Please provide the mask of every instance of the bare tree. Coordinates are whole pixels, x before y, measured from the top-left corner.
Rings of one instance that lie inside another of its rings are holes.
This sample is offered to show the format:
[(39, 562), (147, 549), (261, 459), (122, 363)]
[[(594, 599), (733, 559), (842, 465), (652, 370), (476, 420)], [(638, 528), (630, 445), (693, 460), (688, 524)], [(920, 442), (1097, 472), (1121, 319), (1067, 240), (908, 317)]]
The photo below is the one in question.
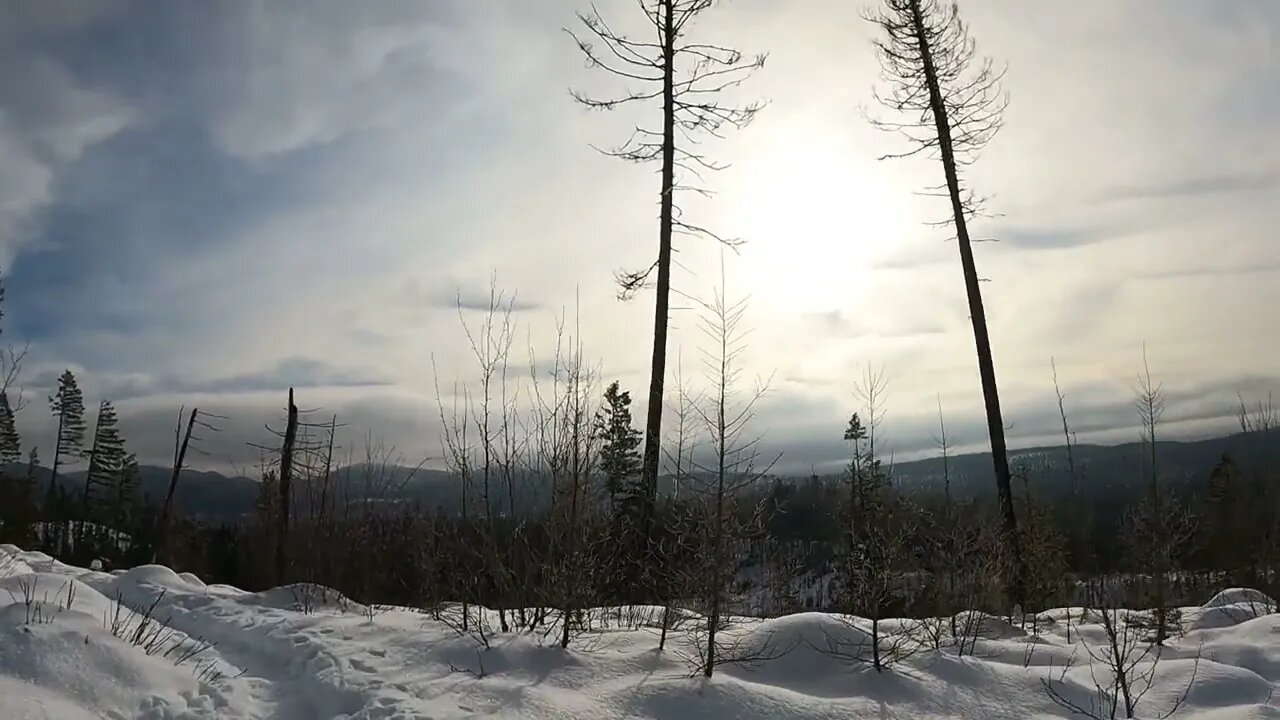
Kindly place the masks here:
[(699, 419), (697, 411), (700, 400), (689, 393), (684, 381), (683, 358), (681, 353), (678, 357), (675, 378), (675, 393), (676, 399), (674, 432), (667, 445), (668, 473), (672, 480), (671, 519), (665, 532), (649, 542), (657, 543), (653, 551), (655, 561), (650, 568), (653, 574), (652, 589), (663, 609), (661, 620), (658, 649), (664, 651), (669, 632), (679, 617), (676, 600), (680, 590), (687, 585), (687, 576), (681, 572), (681, 554), (689, 552), (687, 525), (688, 513), (682, 511), (681, 487), (693, 483), (694, 459), (698, 443), (695, 425)]
[(861, 408), (851, 416), (843, 437), (850, 445), (850, 460), (846, 470), (847, 498), (840, 514), (840, 541), (835, 566), (835, 575), (839, 584), (837, 602), (844, 616), (859, 615), (870, 620), (868, 640), (849, 643), (847, 637), (827, 636), (827, 647), (818, 649), (833, 658), (869, 662), (877, 672), (909, 654), (913, 642), (906, 633), (889, 636), (882, 632), (881, 622), (901, 596), (904, 564), (908, 559), (911, 538), (915, 532), (915, 512), (889, 488), (890, 477), (878, 454), (876, 444), (885, 413), (884, 398), (887, 385), (882, 371), (874, 371), (869, 364), (853, 392)]
[(211, 432), (218, 432), (219, 428), (212, 424), (209, 420), (221, 420), (226, 418), (208, 413), (202, 418), (198, 408), (193, 408), (187, 420), (184, 433), (182, 429), (182, 412), (180, 408), (175, 434), (174, 460), (171, 478), (157, 523), (153, 562), (160, 562), (165, 551), (174, 499), (182, 470), (185, 468), (187, 454), (193, 439), (199, 444), (200, 438), (193, 435), (194, 429), (198, 426)]
[(951, 215), (943, 224), (955, 226), (977, 354), (1004, 534), (1012, 555), (1011, 596), (1016, 605), (1023, 601), (1026, 566), (1019, 547), (1010, 470), (989, 334), (967, 220), (980, 209), (981, 201), (961, 185), (960, 168), (971, 163), (999, 129), (1007, 101), (999, 86), (1003, 73), (995, 70), (989, 59), (979, 59), (956, 5), (937, 0), (885, 0), (881, 10), (866, 17), (884, 32), (875, 45), (885, 79), (892, 85), (889, 94), (877, 94), (877, 99), (890, 110), (907, 115), (904, 121), (873, 120), (878, 127), (900, 133), (912, 143), (912, 150), (891, 157), (903, 157), (926, 154), (942, 161), (946, 184), (929, 190), (950, 199)]
[[(691, 190), (705, 195), (710, 192), (701, 185), (703, 172), (723, 168), (697, 149), (701, 135), (717, 137), (726, 126), (740, 128), (748, 124), (761, 107), (759, 103), (737, 106), (720, 101), (722, 92), (736, 86), (765, 63), (765, 55), (745, 59), (739, 51), (721, 46), (687, 41), (687, 35), (695, 18), (716, 5), (716, 0), (638, 0), (651, 39), (638, 40), (616, 31), (593, 6), (590, 13), (578, 13), (581, 29), (568, 31), (585, 57), (588, 67), (602, 69), (633, 88), (611, 97), (594, 97), (574, 91), (575, 100), (591, 109), (612, 110), (623, 106), (661, 101), (661, 129), (638, 125), (625, 143), (604, 153), (635, 163), (660, 162), (658, 257), (643, 270), (619, 272), (620, 296), (631, 297), (656, 273), (654, 339), (641, 477), (650, 492), (642, 517), (646, 537), (651, 531), (659, 468), (674, 233), (710, 237), (730, 247), (739, 244), (683, 219), (676, 193)], [(690, 184), (686, 176), (694, 178), (698, 185)]]
[[(510, 468), (504, 468), (502, 460), (510, 451), (506, 444), (510, 442), (508, 421), (510, 405), (507, 396), (507, 367), (513, 336), (512, 314), (516, 297), (497, 290), (497, 280), (495, 276), (491, 280), (488, 304), (475, 330), (465, 320), (460, 293), (457, 304), (459, 320), (478, 368), (478, 393), (472, 398), (471, 419), (479, 439), (478, 478), (483, 517), (483, 553), (484, 577), (488, 584), (500, 588), (506, 586), (506, 569), (498, 553), (494, 509), (501, 506), (501, 501), (496, 495), (500, 488), (499, 482), (505, 480), (509, 503), (513, 503)], [(500, 606), (498, 612), (500, 629), (504, 632), (509, 630), (505, 608)], [(499, 403), (498, 411), (499, 417), (495, 423), (495, 402)]]
[[(966, 537), (957, 531), (951, 487), (950, 458), (952, 439), (947, 430), (939, 393), (937, 400), (939, 431), (933, 437), (934, 445), (938, 449), (942, 462), (944, 495), (939, 537), (939, 547), (942, 557), (954, 559), (958, 550), (955, 542)], [(941, 595), (946, 599), (934, 611), (946, 610), (949, 617), (950, 630), (953, 638), (958, 632), (956, 613), (960, 608), (956, 606), (958, 563), (944, 561), (943, 573), (945, 577), (945, 583)], [(940, 634), (936, 639), (935, 646), (940, 642)]]
[[(1088, 614), (1099, 617), (1106, 642), (1099, 649), (1085, 642), (1084, 646), (1089, 656), (1089, 668), (1092, 691), (1086, 700), (1077, 699), (1067, 688), (1066, 674), (1071, 668), (1070, 664), (1065, 665), (1057, 677), (1041, 678), (1042, 685), (1051, 701), (1075, 715), (1080, 715), (1098, 720), (1135, 717), (1143, 700), (1156, 682), (1165, 650), (1157, 644), (1149, 642), (1142, 624), (1137, 621), (1136, 613), (1118, 608), (1114, 591), (1103, 591)], [(1192, 672), (1183, 692), (1160, 714), (1142, 713), (1165, 720), (1177, 712), (1186, 700), (1195, 681), (1201, 653), (1197, 651)]]
[[(743, 491), (759, 484), (781, 456), (762, 459), (759, 449), (762, 436), (750, 434), (757, 401), (767, 392), (768, 381), (758, 382), (752, 391), (742, 392), (742, 358), (746, 345), (742, 323), (748, 303), (745, 299), (733, 303), (726, 299), (723, 258), (721, 262), (721, 286), (711, 301), (704, 303), (703, 331), (709, 347), (704, 351), (704, 365), (709, 388), (703, 403), (695, 407), (710, 446), (710, 458), (694, 461), (697, 500), (701, 566), (696, 569), (696, 586), (707, 620), (696, 633), (700, 655), (695, 670), (710, 678), (718, 665), (747, 660), (740, 652), (724, 652), (717, 635), (727, 614), (728, 595), (738, 568), (742, 543), (748, 534), (759, 526), (763, 504), (750, 508), (741, 507)], [(756, 658), (770, 654), (768, 649), (756, 647), (749, 653)]]
[(559, 612), (559, 643), (563, 649), (582, 627), (582, 615), (599, 584), (595, 575), (598, 569), (604, 533), (599, 520), (600, 499), (593, 481), (597, 452), (597, 436), (592, 427), (597, 373), (587, 365), (580, 333), (576, 327), (567, 340), (564, 316), (558, 321), (556, 345), (548, 392), (536, 370), (537, 364), (531, 355), (535, 463), (550, 477), (552, 500), (549, 520), (549, 550), (544, 570), (543, 595)]
[[(1093, 517), (1089, 506), (1083, 495), (1081, 486), (1082, 468), (1078, 467), (1075, 458), (1076, 435), (1071, 431), (1065, 407), (1065, 396), (1060, 387), (1055, 359), (1051, 358), (1052, 378), (1063, 431), (1064, 443), (1070, 482), (1071, 496), (1070, 505), (1072, 520), (1068, 534), (1071, 567), (1079, 573), (1092, 565), (1093, 552), (1089, 546), (1093, 528)], [(1071, 642), (1071, 611), (1068, 606), (1066, 620), (1066, 640)]]
[(291, 386), (288, 395), (284, 430), (276, 430), (267, 425), (266, 430), (281, 441), (278, 448), (250, 443), (262, 452), (264, 476), (268, 468), (274, 469), (271, 486), (277, 496), (264, 504), (262, 509), (271, 508), (275, 548), (274, 559), (274, 583), (284, 584), (290, 571), (290, 543), (294, 541), (290, 530), (300, 512), (295, 506), (294, 496), (298, 494), (297, 483), (306, 484), (308, 478), (316, 472), (318, 458), (324, 457), (325, 441), (320, 437), (311, 435), (312, 431), (323, 428), (327, 429), (330, 424), (304, 421), (301, 417), (313, 415), (317, 409), (299, 409), (294, 400), (294, 390)]
[[(470, 514), (469, 496), (471, 492), (472, 476), (475, 459), (475, 446), (470, 434), (472, 423), (470, 416), (471, 402), (467, 387), (455, 381), (451, 393), (451, 412), (447, 413), (439, 384), (439, 374), (433, 358), (433, 373), (436, 399), (441, 427), (441, 448), (446, 467), (458, 481), (460, 521), (457, 537), (451, 538), (450, 548), (461, 553), (467, 546), (466, 535), (469, 528)], [(470, 630), (470, 609), (469, 604), (474, 574), (463, 573), (458, 577), (461, 607), (460, 630), (465, 633)], [(482, 612), (479, 620), (483, 622)]]
[(298, 424), (298, 409), (294, 402), (293, 388), (289, 388), (287, 409), (287, 421), (280, 453), (280, 470), (279, 479), (280, 501), (279, 514), (276, 535), (275, 562), (276, 583), (284, 583), (287, 561), (287, 546), (290, 517), (291, 489), (295, 446)]
[(1142, 438), (1149, 459), (1148, 492), (1146, 500), (1139, 505), (1132, 520), (1135, 529), (1134, 538), (1140, 567), (1148, 568), (1152, 577), (1152, 615), (1155, 645), (1161, 645), (1169, 638), (1171, 614), (1177, 611), (1170, 607), (1168, 586), (1174, 551), (1173, 527), (1175, 510), (1168, 495), (1164, 489), (1158, 465), (1157, 434), (1163, 416), (1165, 399), (1162, 385), (1152, 380), (1145, 345), (1143, 349), (1143, 366), (1134, 388), (1134, 401), (1140, 417)]

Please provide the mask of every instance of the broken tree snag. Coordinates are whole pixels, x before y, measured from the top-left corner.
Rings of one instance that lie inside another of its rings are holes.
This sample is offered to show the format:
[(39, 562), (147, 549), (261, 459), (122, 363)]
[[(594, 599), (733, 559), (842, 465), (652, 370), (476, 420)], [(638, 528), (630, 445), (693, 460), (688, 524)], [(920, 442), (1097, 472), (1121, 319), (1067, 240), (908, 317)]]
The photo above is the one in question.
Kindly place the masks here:
[(289, 388), (287, 422), (282, 445), (280, 463), (280, 512), (278, 520), (275, 555), (275, 572), (277, 584), (283, 584), (285, 579), (287, 560), (286, 546), (288, 541), (292, 473), (294, 447), (298, 423), (298, 409), (294, 402), (293, 388)]

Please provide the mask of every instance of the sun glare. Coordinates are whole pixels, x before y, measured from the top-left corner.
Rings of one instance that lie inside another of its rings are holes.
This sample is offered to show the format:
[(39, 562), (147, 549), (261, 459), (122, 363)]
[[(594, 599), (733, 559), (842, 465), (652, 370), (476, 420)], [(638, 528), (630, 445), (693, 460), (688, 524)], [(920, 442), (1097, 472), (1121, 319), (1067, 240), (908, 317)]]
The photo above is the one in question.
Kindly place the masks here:
[(788, 311), (827, 310), (850, 302), (852, 290), (866, 284), (873, 263), (902, 238), (911, 220), (896, 187), (891, 187), (872, 159), (836, 139), (838, 134), (795, 133), (805, 140), (795, 144), (792, 137), (767, 144), (739, 167), (741, 181), (726, 209), (732, 213), (732, 224), (749, 243), (742, 253), (741, 270), (756, 296), (769, 295), (767, 306)]

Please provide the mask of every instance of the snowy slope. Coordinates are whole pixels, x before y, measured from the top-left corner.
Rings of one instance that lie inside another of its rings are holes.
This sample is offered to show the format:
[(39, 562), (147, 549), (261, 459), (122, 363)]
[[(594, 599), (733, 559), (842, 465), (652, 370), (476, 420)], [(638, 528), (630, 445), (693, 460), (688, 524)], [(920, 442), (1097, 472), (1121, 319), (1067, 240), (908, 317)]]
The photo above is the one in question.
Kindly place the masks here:
[[(1094, 691), (1088, 653), (1079, 640), (1098, 646), (1104, 637), (1098, 624), (1084, 624), (1068, 644), (1061, 632), (1068, 611), (1046, 612), (1038, 640), (993, 617), (974, 657), (956, 657), (952, 651), (922, 651), (883, 674), (820, 652), (830, 636), (856, 642), (864, 632), (828, 615), (809, 613), (770, 620), (740, 620), (726, 632), (745, 648), (764, 644), (791, 649), (785, 656), (750, 667), (725, 666), (709, 681), (691, 678), (685, 658), (692, 650), (682, 632), (659, 654), (654, 630), (603, 630), (577, 638), (567, 652), (539, 634), (493, 635), (490, 650), (420, 613), (396, 608), (373, 613), (336, 595), (310, 598), (311, 612), (301, 612), (297, 587), (252, 594), (151, 565), (111, 575), (63, 565), (42, 555), (0, 545), (0, 719), (163, 718), (573, 718), (604, 720), (611, 718), (1070, 718), (1045, 692), (1042, 679), (1054, 679), (1065, 696), (1086, 704)], [(1176, 718), (1280, 718), (1280, 704), (1271, 699), (1280, 671), (1280, 615), (1256, 615), (1275, 606), (1253, 591), (1229, 591), (1201, 607), (1183, 611), (1192, 629), (1165, 649), (1155, 684), (1140, 705), (1140, 716), (1160, 717), (1194, 684)], [(141, 614), (150, 608), (171, 627), (150, 654), (108, 631), (112, 620), (136, 629), (140, 617), (117, 608), (118, 603)], [(181, 649), (208, 648), (177, 665)], [(889, 633), (906, 623), (886, 622)]]

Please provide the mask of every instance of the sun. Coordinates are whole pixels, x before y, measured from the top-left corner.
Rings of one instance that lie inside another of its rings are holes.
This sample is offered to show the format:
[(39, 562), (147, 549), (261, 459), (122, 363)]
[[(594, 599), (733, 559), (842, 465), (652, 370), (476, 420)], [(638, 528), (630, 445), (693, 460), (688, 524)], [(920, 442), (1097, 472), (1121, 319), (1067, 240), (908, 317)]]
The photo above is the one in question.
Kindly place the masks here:
[(742, 279), (748, 282), (754, 298), (767, 295), (770, 306), (800, 312), (828, 310), (848, 304), (858, 289), (866, 284), (876, 261), (904, 238), (914, 220), (900, 190), (868, 151), (860, 151), (839, 134), (806, 127), (787, 133), (775, 132), (763, 144), (752, 146), (751, 155), (738, 163), (737, 181), (725, 208), (734, 227), (747, 243), (738, 262)]

